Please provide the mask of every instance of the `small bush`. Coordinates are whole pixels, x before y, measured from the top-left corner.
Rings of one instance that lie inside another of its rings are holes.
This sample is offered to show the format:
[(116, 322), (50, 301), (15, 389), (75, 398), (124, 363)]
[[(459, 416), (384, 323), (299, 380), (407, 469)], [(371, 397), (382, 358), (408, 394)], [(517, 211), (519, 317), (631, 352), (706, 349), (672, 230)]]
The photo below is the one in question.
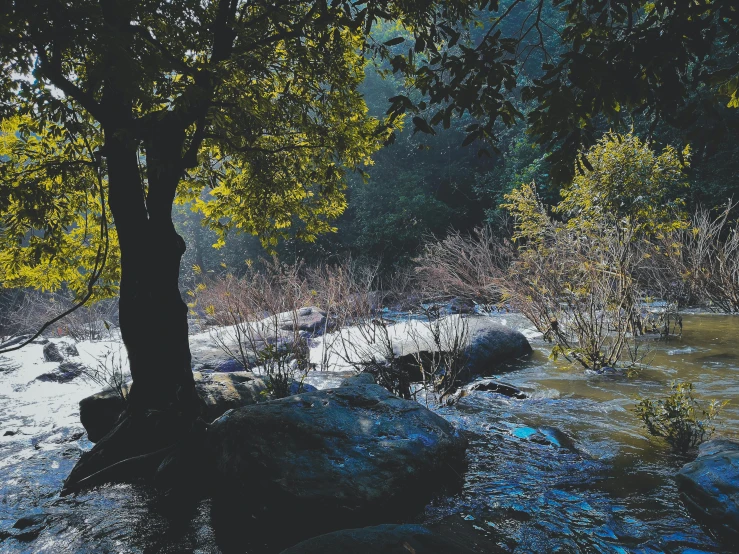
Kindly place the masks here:
[(110, 388), (114, 390), (119, 397), (125, 402), (127, 400), (128, 388), (128, 382), (130, 379), (130, 371), (127, 367), (128, 364), (120, 344), (115, 351), (109, 346), (101, 356), (96, 357), (96, 367), (92, 368), (85, 366), (82, 376), (89, 381), (94, 383), (104, 389)]
[(665, 439), (675, 451), (684, 454), (710, 438), (716, 429), (711, 425), (728, 401), (722, 401), (712, 400), (708, 402), (701, 402), (694, 397), (692, 383), (684, 383), (672, 382), (671, 387), (672, 393), (665, 398), (655, 400), (647, 398), (641, 398), (635, 410), (644, 423), (650, 435)]

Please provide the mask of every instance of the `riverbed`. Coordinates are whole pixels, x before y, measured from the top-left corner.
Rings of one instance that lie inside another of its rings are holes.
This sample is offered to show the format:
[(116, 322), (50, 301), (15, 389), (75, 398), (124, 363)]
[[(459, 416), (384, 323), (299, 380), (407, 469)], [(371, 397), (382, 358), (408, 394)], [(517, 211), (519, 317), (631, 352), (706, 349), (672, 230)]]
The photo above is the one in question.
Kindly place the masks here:
[[(739, 317), (711, 315), (685, 315), (683, 336), (664, 341), (648, 339), (648, 368), (633, 378), (600, 375), (548, 359), (549, 346), (540, 339), (532, 338), (533, 354), (528, 360), (497, 369), (494, 376), (527, 392), (528, 399), (517, 400), (490, 393), (474, 392), (452, 407), (433, 408), (469, 433), (468, 469), (460, 477), (460, 489), (429, 504), (423, 513), (409, 516), (409, 520), (441, 525), (453, 519), (508, 552), (564, 552), (725, 553), (737, 551), (739, 546), (718, 543), (686, 510), (678, 495), (673, 475), (686, 460), (671, 453), (667, 445), (647, 435), (633, 410), (639, 396), (657, 397), (666, 394), (673, 380), (692, 381), (698, 398), (729, 400), (717, 433), (739, 439)], [(98, 388), (82, 380), (62, 384), (37, 382), (33, 379), (54, 365), (43, 363), (40, 345), (31, 345), (21, 354), (6, 354), (0, 368), (0, 552), (274, 552), (269, 536), (233, 544), (233, 533), (222, 533), (212, 522), (210, 500), (165, 497), (138, 485), (108, 486), (73, 497), (58, 498), (60, 486), (82, 451), (91, 447), (79, 424), (78, 401)], [(105, 348), (117, 349), (117, 343), (79, 343), (80, 357), (91, 365)], [(308, 381), (320, 387), (334, 385), (338, 375), (314, 374)], [(494, 316), (513, 327), (525, 326), (520, 317), (503, 314)]]

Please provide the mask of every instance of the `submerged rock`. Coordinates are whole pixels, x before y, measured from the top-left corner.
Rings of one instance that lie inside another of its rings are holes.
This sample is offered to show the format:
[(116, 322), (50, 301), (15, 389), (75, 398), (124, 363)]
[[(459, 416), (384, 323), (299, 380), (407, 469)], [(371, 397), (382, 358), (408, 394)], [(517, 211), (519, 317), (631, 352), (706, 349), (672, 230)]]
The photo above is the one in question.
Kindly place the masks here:
[(623, 368), (619, 367), (617, 368), (609, 366), (602, 366), (594, 372), (600, 375), (620, 377), (625, 376), (628, 372)]
[(496, 381), (490, 379), (486, 379), (470, 384), (467, 388), (468, 391), (476, 391), (491, 392), (518, 399), (526, 399), (527, 397), (526, 393), (514, 386), (509, 384)]
[(400, 399), (379, 386), (370, 384), (347, 386), (293, 396), (231, 411), (213, 423), (208, 433), (208, 443), (213, 455), (220, 488), (220, 502), (266, 517), (272, 515), (282, 521), (315, 523), (315, 514), (321, 513), (321, 524), (328, 530), (359, 523), (373, 523), (400, 514), (407, 516), (420, 506), (446, 482), (459, 476), (453, 467), (463, 461), (467, 441), (449, 422), (415, 402)]
[[(262, 379), (249, 372), (227, 373), (194, 373), (196, 388), (204, 404), (204, 417), (208, 422), (220, 416), (228, 410), (242, 407), (266, 399), (266, 387)], [(114, 427), (125, 407), (125, 402), (118, 392), (110, 387), (80, 401), (80, 419), (88, 434), (88, 439), (92, 442), (97, 442)], [(129, 387), (126, 383), (123, 392), (127, 395)]]
[(12, 528), (12, 532), (7, 534), (20, 542), (27, 542), (36, 539), (47, 524), (47, 516), (43, 513), (31, 513), (22, 517), (15, 522)]
[(722, 439), (716, 439), (700, 445), (698, 458), (684, 466), (677, 475), (678, 485), (689, 508), (710, 527), (727, 539), (733, 541), (739, 540), (739, 442)]
[(320, 554), (329, 553), (374, 554), (470, 554), (474, 552), (464, 545), (445, 537), (420, 525), (385, 524), (371, 527), (341, 530), (309, 539), (283, 551), (282, 554)]

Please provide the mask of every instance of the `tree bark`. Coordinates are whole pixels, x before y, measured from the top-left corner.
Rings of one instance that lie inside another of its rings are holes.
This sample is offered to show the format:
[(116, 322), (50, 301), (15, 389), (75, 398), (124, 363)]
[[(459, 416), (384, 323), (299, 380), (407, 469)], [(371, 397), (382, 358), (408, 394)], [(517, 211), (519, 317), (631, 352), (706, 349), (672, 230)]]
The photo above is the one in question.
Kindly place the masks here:
[(135, 143), (129, 144), (115, 132), (106, 133), (105, 153), (108, 159), (110, 204), (119, 238), (121, 253), (121, 274), (119, 312), (121, 334), (128, 353), (133, 382), (129, 396), (130, 408), (170, 410), (196, 415), (199, 403), (195, 391), (188, 340), (187, 307), (180, 294), (178, 283), (180, 260), (185, 251), (185, 241), (176, 233), (172, 220), (171, 211), (177, 184), (182, 171), (180, 154), (184, 138), (184, 132), (179, 136), (174, 125), (162, 124), (157, 127), (146, 142), (148, 194), (144, 191), (139, 173), (138, 152)]

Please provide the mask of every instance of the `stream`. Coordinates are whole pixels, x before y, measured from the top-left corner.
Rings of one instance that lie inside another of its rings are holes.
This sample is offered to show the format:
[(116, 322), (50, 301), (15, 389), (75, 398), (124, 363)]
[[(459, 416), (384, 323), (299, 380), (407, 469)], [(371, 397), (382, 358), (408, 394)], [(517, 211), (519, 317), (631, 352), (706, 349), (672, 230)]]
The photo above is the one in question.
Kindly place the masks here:
[[(559, 552), (724, 553), (739, 551), (739, 547), (720, 543), (690, 515), (681, 502), (673, 476), (686, 460), (672, 453), (662, 441), (649, 438), (633, 411), (637, 396), (659, 397), (667, 393), (671, 380), (693, 381), (697, 398), (729, 400), (716, 433), (739, 439), (739, 317), (711, 315), (685, 315), (683, 336), (666, 341), (649, 340), (648, 368), (633, 378), (600, 375), (548, 360), (549, 346), (539, 339), (531, 340), (535, 351), (529, 359), (497, 370), (494, 376), (525, 391), (530, 397), (521, 401), (486, 392), (472, 392), (453, 407), (433, 408), (467, 432), (470, 439), (467, 470), (462, 476), (461, 490), (432, 502), (413, 521), (435, 524), (453, 519), (498, 545), (502, 551), (521, 553)], [(0, 552), (217, 552), (240, 551), (223, 542), (211, 521), (211, 502), (206, 499), (184, 500), (163, 496), (138, 485), (113, 485), (75, 496), (58, 498), (58, 490), (82, 451), (91, 448), (79, 423), (78, 400), (98, 390), (97, 386), (79, 379), (64, 384), (33, 381), (38, 376), (56, 365), (42, 362), (41, 345), (33, 345), (0, 358)], [(107, 348), (117, 348), (116, 342), (78, 343), (81, 361), (91, 364)], [(334, 386), (340, 376), (315, 372), (308, 381), (319, 387)], [(519, 316), (498, 315), (502, 322), (515, 327), (521, 326)], [(268, 543), (245, 551), (270, 552)]]

